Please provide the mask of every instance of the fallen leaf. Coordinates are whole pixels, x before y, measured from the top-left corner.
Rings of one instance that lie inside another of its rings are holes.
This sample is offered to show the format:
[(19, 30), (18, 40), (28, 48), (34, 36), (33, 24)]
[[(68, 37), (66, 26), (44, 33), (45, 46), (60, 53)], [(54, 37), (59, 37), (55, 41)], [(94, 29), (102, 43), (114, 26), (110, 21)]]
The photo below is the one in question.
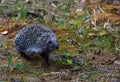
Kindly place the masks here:
[(97, 34), (93, 33), (90, 33), (87, 35), (91, 36), (95, 36)]
[(79, 21), (78, 23), (78, 27), (79, 26), (87, 27), (87, 24), (81, 21)]
[(101, 31), (99, 34), (99, 36), (102, 36), (107, 34), (107, 32), (105, 31)]
[(8, 31), (4, 31), (0, 34), (5, 35), (9, 34), (8, 33)]
[(30, 4), (32, 3), (32, 0), (25, 0), (25, 3)]
[(119, 65), (120, 65), (120, 61), (118, 60), (117, 59), (114, 63), (114, 64)]

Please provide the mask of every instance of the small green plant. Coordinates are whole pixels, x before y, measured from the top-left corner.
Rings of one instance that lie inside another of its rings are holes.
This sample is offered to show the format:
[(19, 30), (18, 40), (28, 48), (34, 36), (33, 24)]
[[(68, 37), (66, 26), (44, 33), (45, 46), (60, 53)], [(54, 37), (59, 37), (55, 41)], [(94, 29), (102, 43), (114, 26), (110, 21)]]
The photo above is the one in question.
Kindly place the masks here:
[(21, 10), (23, 11), (19, 11), (18, 16), (17, 15), (16, 19), (26, 19), (27, 17), (27, 10)]
[(12, 64), (12, 54), (9, 52), (7, 56), (8, 67), (10, 67)]
[(92, 73), (90, 77), (91, 78), (91, 82), (96, 82), (96, 78), (98, 73), (98, 71), (96, 71)]
[(67, 59), (67, 63), (71, 65), (72, 64), (72, 60), (71, 59)]
[(92, 82), (95, 82), (96, 78), (96, 75), (94, 74), (92, 74), (91, 77)]
[(84, 28), (85, 27), (80, 26), (78, 30), (78, 33), (81, 38), (86, 38), (88, 35), (88, 29)]
[(84, 60), (84, 64), (83, 65), (88, 68), (90, 69), (91, 67), (89, 61), (85, 58)]
[(88, 23), (85, 21), (87, 21), (85, 17), (79, 17), (77, 18), (76, 18), (74, 23), (72, 25), (71, 23), (71, 28), (76, 29), (81, 29), (81, 27), (83, 27), (83, 28), (85, 27), (81, 26), (80, 27), (79, 22)]
[(24, 68), (27, 67), (25, 64), (18, 64), (18, 62), (15, 66), (15, 69), (21, 72), (23, 72)]
[(64, 52), (62, 57), (57, 59), (56, 60), (56, 64), (65, 64), (72, 65), (73, 63), (72, 59), (70, 59), (70, 54), (68, 52)]

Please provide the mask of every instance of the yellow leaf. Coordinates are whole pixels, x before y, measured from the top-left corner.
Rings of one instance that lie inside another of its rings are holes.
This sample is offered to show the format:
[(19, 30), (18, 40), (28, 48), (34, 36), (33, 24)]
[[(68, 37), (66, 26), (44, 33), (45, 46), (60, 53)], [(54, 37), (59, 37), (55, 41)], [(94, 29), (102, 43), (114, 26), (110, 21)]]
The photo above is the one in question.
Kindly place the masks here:
[(105, 31), (101, 31), (99, 34), (99, 36), (102, 36), (107, 34), (107, 32)]
[(90, 33), (87, 35), (91, 36), (95, 36), (97, 34), (93, 33)]

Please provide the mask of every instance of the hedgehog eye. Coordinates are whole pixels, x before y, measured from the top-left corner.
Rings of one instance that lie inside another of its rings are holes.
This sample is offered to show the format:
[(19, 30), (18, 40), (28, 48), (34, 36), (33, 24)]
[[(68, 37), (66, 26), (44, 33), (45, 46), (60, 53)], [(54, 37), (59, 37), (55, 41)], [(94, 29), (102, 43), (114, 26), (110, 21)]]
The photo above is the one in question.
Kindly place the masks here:
[(42, 36), (42, 38), (45, 38), (45, 36)]
[(48, 44), (51, 44), (52, 42), (53, 41), (49, 41)]

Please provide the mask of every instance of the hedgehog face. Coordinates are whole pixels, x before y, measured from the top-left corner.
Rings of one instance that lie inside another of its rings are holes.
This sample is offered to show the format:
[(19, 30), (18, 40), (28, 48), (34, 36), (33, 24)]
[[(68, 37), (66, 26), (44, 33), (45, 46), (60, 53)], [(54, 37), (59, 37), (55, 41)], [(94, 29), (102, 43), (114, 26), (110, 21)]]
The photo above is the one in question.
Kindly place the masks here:
[(49, 49), (53, 51), (54, 50), (58, 49), (59, 47), (58, 41), (56, 40), (56, 36), (54, 35), (49, 35), (49, 36), (46, 42)]
[(50, 41), (52, 40), (48, 41), (47, 45), (48, 43), (48, 48), (51, 50), (55, 50), (59, 48), (59, 45), (57, 41), (56, 42), (54, 41)]
[(56, 38), (56, 35), (53, 33), (47, 33), (43, 34), (41, 37), (40, 36), (37, 40), (38, 45), (39, 43), (45, 46), (48, 50), (53, 51), (59, 48), (59, 46), (58, 42)]

